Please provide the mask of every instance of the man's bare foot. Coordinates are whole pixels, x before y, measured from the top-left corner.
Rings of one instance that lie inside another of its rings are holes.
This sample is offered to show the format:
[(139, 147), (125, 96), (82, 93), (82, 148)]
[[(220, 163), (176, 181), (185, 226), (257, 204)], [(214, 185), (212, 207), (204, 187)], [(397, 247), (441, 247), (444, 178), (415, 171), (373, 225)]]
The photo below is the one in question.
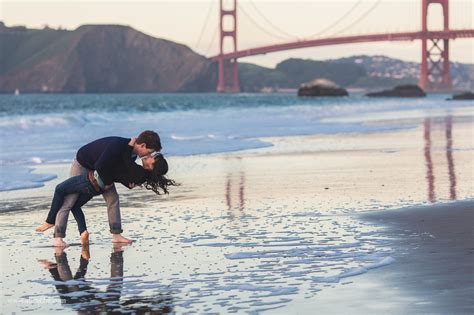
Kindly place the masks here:
[(86, 231), (82, 232), (80, 236), (81, 240), (81, 244), (84, 245), (88, 245), (89, 243), (89, 233), (86, 229)]
[(35, 229), (36, 232), (43, 232), (54, 226), (54, 224), (50, 224), (46, 222), (42, 224), (42, 225)]
[(130, 244), (134, 241), (129, 239), (128, 239), (124, 237), (120, 234), (112, 234), (113, 238), (112, 242), (115, 243), (121, 243)]
[(83, 259), (88, 260), (90, 259), (90, 257), (89, 244), (85, 244), (87, 245), (83, 245), (81, 249), (81, 255)]
[(52, 243), (54, 247), (60, 247), (64, 248), (70, 246), (65, 242), (64, 242), (63, 238), (59, 237), (56, 237), (54, 238)]

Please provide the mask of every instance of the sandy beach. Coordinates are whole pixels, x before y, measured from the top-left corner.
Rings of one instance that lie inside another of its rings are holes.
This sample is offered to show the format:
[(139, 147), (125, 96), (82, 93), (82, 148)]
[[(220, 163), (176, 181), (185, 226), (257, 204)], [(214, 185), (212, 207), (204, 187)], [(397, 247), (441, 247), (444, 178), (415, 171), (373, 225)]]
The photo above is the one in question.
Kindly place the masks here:
[(1, 192), (1, 260), (2, 312), (69, 313), (93, 311), (149, 311), (183, 313), (260, 313), (279, 314), (350, 313), (354, 314), (473, 313), (473, 202), (473, 127), (471, 118), (443, 118), (407, 122), (412, 128), (385, 132), (270, 138), (262, 140), (272, 143), (272, 147), (223, 154), (170, 157), (170, 176), (182, 184), (167, 197), (157, 197), (146, 191), (120, 188), (124, 235), (135, 240), (132, 246), (112, 247), (104, 201), (98, 196), (84, 208), (91, 237), (89, 249), (81, 248), (75, 223), (71, 215), (66, 240), (73, 245), (63, 251), (50, 247), (52, 232), (37, 234), (33, 229), (45, 219), (55, 185), (67, 176), (69, 164), (41, 165), (34, 172), (48, 173), (55, 169), (59, 177), (40, 188)]

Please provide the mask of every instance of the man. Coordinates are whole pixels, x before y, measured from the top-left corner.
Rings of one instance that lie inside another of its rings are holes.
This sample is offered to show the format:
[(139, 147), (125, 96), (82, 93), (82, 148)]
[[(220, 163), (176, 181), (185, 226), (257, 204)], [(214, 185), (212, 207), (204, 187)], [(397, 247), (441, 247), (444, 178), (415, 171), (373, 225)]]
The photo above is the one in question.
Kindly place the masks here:
[[(161, 142), (159, 136), (156, 132), (147, 130), (143, 132), (136, 138), (108, 137), (96, 140), (80, 148), (77, 153), (76, 158), (72, 164), (70, 176), (87, 175), (90, 170), (97, 171), (98, 175), (104, 181), (107, 186), (106, 191), (102, 194), (106, 202), (110, 231), (112, 234), (114, 243), (131, 243), (132, 241), (122, 236), (121, 218), (118, 193), (113, 182), (109, 179), (110, 169), (113, 168), (122, 161), (124, 151), (132, 147), (132, 153), (130, 158), (133, 162), (137, 157), (142, 157), (161, 150)], [(41, 233), (55, 225), (53, 246), (67, 246), (63, 239), (66, 231), (68, 216), (78, 198), (78, 194), (70, 194), (65, 197), (63, 204), (56, 217), (54, 223), (49, 219), (41, 226), (36, 230)], [(88, 242), (89, 234), (86, 229), (81, 235), (81, 240), (84, 244)], [(133, 188), (135, 183), (129, 183), (129, 188)], [(78, 210), (82, 213), (82, 209), (73, 209), (77, 212)]]

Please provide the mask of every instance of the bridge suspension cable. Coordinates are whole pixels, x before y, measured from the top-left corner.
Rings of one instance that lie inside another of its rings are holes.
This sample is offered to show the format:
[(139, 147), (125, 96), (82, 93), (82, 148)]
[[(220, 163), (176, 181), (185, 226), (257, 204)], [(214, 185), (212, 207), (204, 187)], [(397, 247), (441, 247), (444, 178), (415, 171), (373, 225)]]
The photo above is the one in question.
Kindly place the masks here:
[(209, 52), (212, 47), (217, 36), (218, 30), (218, 28), (215, 28), (213, 33), (212, 38), (208, 47), (204, 55), (207, 56)]
[(309, 39), (317, 37), (331, 29), (336, 26), (346, 18), (361, 4), (363, 0), (360, 0), (356, 3), (337, 20), (333, 23), (328, 26), (322, 30), (314, 34), (308, 36), (307, 38)]
[[(262, 20), (264, 20), (275, 31), (270, 31), (255, 20), (243, 7), (239, 2), (238, 6), (243, 15), (247, 17), (253, 25), (257, 27), (261, 31), (270, 36), (277, 39), (282, 40), (294, 39), (299, 40), (303, 39), (303, 37), (297, 36), (289, 33), (283, 30), (270, 21), (258, 8), (252, 0), (247, 1), (253, 8)], [(307, 39), (311, 39), (317, 37), (338, 25), (343, 21), (359, 7), (363, 2), (363, 0), (359, 0), (337, 20), (333, 23), (322, 30), (316, 33), (304, 38)], [(378, 7), (382, 0), (378, 0), (352, 23), (340, 30), (327, 37), (338, 35), (353, 27), (359, 23), (364, 19)]]
[(250, 4), (261, 18), (269, 25), (275, 30), (281, 34), (290, 38), (291, 39), (300, 39), (299, 37), (293, 34), (291, 34), (285, 31), (278, 27), (274, 24), (260, 11), (252, 0), (247, 1), (250, 3)]
[(375, 2), (373, 6), (372, 6), (357, 19), (352, 23), (341, 30), (330, 35), (330, 37), (333, 37), (342, 33), (348, 29), (352, 28), (353, 26), (357, 24), (365, 18), (380, 4), (381, 0), (377, 0), (379, 1)]
[(196, 49), (199, 47), (202, 37), (210, 19), (210, 16), (212, 12), (214, 5), (214, 1), (211, 1), (208, 9), (204, 23), (202, 28), (201, 29), (200, 33), (195, 45)]
[(284, 37), (282, 36), (271, 32), (266, 29), (259, 24), (248, 14), (240, 3), (238, 3), (238, 7), (240, 11), (241, 12), (260, 30), (266, 34), (274, 38), (277, 38), (281, 40), (288, 40), (288, 37)]

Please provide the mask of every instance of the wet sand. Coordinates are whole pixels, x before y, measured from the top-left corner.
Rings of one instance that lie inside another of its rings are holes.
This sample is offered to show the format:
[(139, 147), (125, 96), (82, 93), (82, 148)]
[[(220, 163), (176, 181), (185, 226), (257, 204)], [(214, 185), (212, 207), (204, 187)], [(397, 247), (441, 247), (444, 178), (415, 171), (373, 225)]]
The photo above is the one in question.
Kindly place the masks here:
[[(59, 171), (58, 179), (47, 183), (44, 188), (0, 193), (1, 214), (2, 312), (34, 311), (41, 313), (92, 311), (168, 310), (179, 313), (241, 313), (256, 312), (313, 314), (315, 309), (324, 313), (377, 313), (381, 311), (398, 314), (442, 310), (446, 313), (462, 313), (472, 305), (472, 293), (461, 279), (472, 279), (473, 273), (466, 265), (472, 260), (472, 248), (458, 241), (456, 232), (470, 230), (464, 225), (472, 221), (470, 205), (455, 206), (458, 216), (446, 219), (447, 211), (436, 203), (474, 198), (472, 122), (461, 119), (444, 118), (418, 122), (413, 129), (380, 133), (278, 138), (268, 139), (275, 147), (224, 154), (170, 158), (171, 176), (183, 185), (166, 197), (158, 198), (143, 190), (130, 190), (120, 187), (124, 235), (137, 240), (132, 246), (114, 248), (111, 242), (103, 199), (97, 197), (84, 208), (91, 236), (90, 261), (84, 262), (84, 250), (79, 246), (75, 223), (71, 216), (66, 240), (74, 245), (60, 253), (50, 247), (51, 233), (37, 234), (33, 229), (44, 220), (55, 184), (67, 177), (68, 165), (49, 165), (38, 168), (37, 172)], [(463, 232), (463, 240), (472, 244), (472, 233)], [(449, 266), (449, 272), (442, 276), (442, 266)]]
[(395, 287), (399, 287), (405, 294), (415, 297), (420, 300), (415, 303), (406, 303), (405, 308), (415, 313), (424, 312), (442, 314), (474, 314), (474, 201), (450, 204), (443, 204), (426, 207), (409, 208), (400, 210), (366, 214), (361, 217), (379, 225), (387, 226), (386, 236), (400, 239), (394, 245), (397, 263), (387, 268), (386, 272), (377, 275), (382, 281)]
[(353, 279), (351, 283), (332, 291), (323, 292), (313, 301), (296, 301), (283, 312), (295, 313), (299, 312), (308, 314), (317, 307), (319, 313), (347, 314), (466, 314), (473, 314), (474, 307), (474, 200), (425, 206), (372, 212), (359, 215), (360, 218), (375, 225), (385, 227), (379, 231), (380, 235), (391, 239), (392, 256), (395, 262), (381, 269), (377, 269)]

